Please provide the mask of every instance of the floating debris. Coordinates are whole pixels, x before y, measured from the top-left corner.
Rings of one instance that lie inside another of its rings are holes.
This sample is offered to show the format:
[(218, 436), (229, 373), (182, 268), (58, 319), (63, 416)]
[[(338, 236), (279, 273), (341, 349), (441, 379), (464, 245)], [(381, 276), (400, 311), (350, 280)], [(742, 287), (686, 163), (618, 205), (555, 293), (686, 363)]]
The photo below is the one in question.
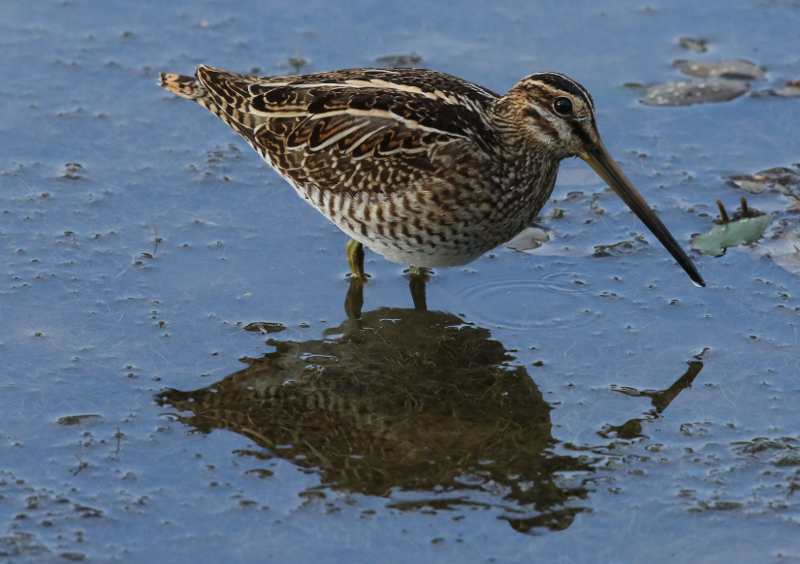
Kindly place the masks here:
[(720, 61), (699, 61), (677, 60), (673, 63), (673, 67), (677, 68), (683, 73), (688, 75), (707, 78), (712, 77), (719, 77), (733, 79), (756, 80), (765, 80), (765, 75), (762, 69), (753, 63), (748, 61), (735, 59)]
[(679, 39), (679, 45), (684, 48), (692, 51), (696, 53), (705, 53), (707, 50), (708, 39), (696, 39), (683, 37)]
[(780, 267), (795, 275), (800, 275), (800, 228), (795, 224), (793, 229), (785, 225), (781, 226), (774, 235), (761, 242), (758, 246), (758, 254), (766, 254)]
[(228, 145), (227, 149), (221, 149), (210, 151), (206, 151), (206, 162), (210, 165), (217, 164), (229, 160), (238, 160), (243, 158), (241, 151), (237, 146), (232, 143)]
[(736, 187), (755, 194), (759, 194), (768, 189), (784, 193), (791, 192), (791, 187), (800, 185), (800, 171), (785, 167), (775, 167), (750, 175), (733, 175), (728, 177), (731, 183)]
[(626, 252), (648, 245), (643, 238), (637, 238), (637, 240), (627, 240), (609, 245), (598, 245), (594, 246), (594, 253), (591, 253), (593, 257), (598, 258), (614, 256), (615, 253)]
[(771, 93), (778, 96), (787, 97), (796, 97), (800, 98), (800, 86), (789, 86), (776, 89), (771, 91)]
[(377, 58), (376, 61), (383, 66), (392, 67), (408, 67), (414, 65), (419, 65), (423, 60), (421, 56), (413, 53), (406, 55), (390, 55)]
[(528, 227), (521, 232), (503, 246), (519, 251), (525, 251), (537, 249), (550, 240), (547, 230), (537, 227)]
[(784, 97), (800, 97), (800, 80), (796, 80), (798, 81), (789, 82), (783, 87), (775, 89), (771, 89), (763, 91), (768, 94)]
[[(721, 219), (720, 223), (714, 226), (709, 233), (692, 236), (692, 248), (704, 254), (716, 257), (723, 256), (727, 248), (755, 242), (760, 239), (766, 229), (772, 222), (772, 214), (764, 214), (753, 209), (749, 209), (745, 198), (741, 198), (742, 207), (740, 213), (734, 215), (734, 222), (730, 219), (721, 201), (716, 202), (720, 209)], [(742, 219), (736, 219), (738, 215)]]
[(797, 453), (797, 440), (792, 438), (786, 437), (774, 440), (763, 437), (759, 437), (747, 442), (741, 442), (731, 443), (735, 448), (733, 449), (735, 454), (749, 458), (756, 458), (767, 461), (778, 466), (788, 465), (782, 462), (787, 453)]
[(245, 326), (244, 330), (248, 332), (255, 332), (263, 334), (277, 333), (285, 330), (286, 328), (283, 324), (275, 322), (254, 322)]
[(70, 426), (77, 425), (85, 421), (101, 417), (100, 415), (90, 414), (85, 415), (81, 415), (65, 416), (58, 419), (58, 424), (64, 426)]
[(60, 174), (60, 177), (69, 180), (79, 180), (83, 178), (83, 174), (84, 170), (81, 164), (77, 163), (65, 163), (64, 168)]
[(164, 240), (158, 234), (157, 226), (154, 223), (152, 227), (153, 227), (155, 235), (154, 241), (155, 245), (154, 251), (152, 253), (142, 252), (141, 256), (148, 259), (153, 259), (157, 253), (158, 245)]
[(750, 87), (749, 83), (735, 80), (724, 80), (708, 80), (686, 81), (659, 84), (648, 87), (644, 96), (639, 100), (642, 104), (652, 106), (686, 106), (701, 103), (710, 103), (730, 101), (746, 93)]
[(749, 175), (736, 175), (730, 177), (730, 182), (737, 187), (753, 194), (760, 194), (767, 188), (768, 182), (756, 179)]

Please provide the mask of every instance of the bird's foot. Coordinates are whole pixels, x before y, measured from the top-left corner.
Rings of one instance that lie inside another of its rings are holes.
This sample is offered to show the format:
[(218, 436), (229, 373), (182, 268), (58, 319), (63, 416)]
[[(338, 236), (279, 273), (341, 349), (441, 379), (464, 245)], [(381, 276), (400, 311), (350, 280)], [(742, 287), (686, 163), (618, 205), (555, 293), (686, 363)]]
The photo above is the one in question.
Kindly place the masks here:
[(421, 267), (409, 266), (409, 272), (412, 279), (417, 279), (423, 282), (428, 281), (431, 276), (433, 272), (429, 268)]

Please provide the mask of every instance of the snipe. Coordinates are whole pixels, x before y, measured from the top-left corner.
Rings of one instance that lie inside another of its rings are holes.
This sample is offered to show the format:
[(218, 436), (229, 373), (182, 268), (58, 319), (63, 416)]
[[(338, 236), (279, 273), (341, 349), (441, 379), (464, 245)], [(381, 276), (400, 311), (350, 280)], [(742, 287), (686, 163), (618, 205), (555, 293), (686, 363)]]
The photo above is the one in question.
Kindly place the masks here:
[(161, 87), (201, 104), (237, 131), (304, 198), (352, 238), (346, 249), (353, 278), (363, 278), (363, 244), (394, 262), (418, 268), (464, 265), (513, 237), (530, 224), (553, 192), (560, 161), (573, 155), (583, 158), (641, 219), (698, 286), (706, 285), (692, 262), (609, 155), (598, 135), (593, 99), (582, 86), (561, 74), (545, 72), (528, 75), (503, 96), (457, 77), (422, 69), (358, 69), (299, 76), (267, 78), (237, 74), (199, 65), (195, 77), (161, 73)]

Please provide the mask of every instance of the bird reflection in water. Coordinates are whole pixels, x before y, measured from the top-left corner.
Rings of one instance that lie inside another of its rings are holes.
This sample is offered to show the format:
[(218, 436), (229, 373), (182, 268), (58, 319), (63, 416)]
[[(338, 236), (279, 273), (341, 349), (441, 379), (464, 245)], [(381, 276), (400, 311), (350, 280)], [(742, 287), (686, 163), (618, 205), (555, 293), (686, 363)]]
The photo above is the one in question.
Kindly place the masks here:
[(658, 391), (639, 391), (629, 387), (615, 388), (615, 391), (634, 397), (650, 397), (653, 408), (645, 417), (632, 419), (619, 426), (608, 425), (597, 434), (607, 439), (614, 436), (621, 439), (632, 439), (643, 437), (642, 430), (642, 422), (659, 418), (663, 412), (678, 395), (682, 391), (690, 386), (703, 367), (703, 363), (698, 360), (688, 361), (688, 370), (667, 389)]
[[(517, 531), (527, 532), (534, 528), (567, 529), (591, 490), (592, 459), (585, 455), (555, 455), (549, 405), (524, 367), (516, 365), (514, 356), (484, 328), (478, 327), (453, 314), (415, 309), (383, 308), (360, 315), (360, 311), (321, 338), (302, 342), (267, 340), (276, 350), (258, 359), (243, 359), (248, 366), (207, 387), (193, 391), (166, 390), (157, 397), (158, 403), (176, 408), (179, 420), (205, 434), (224, 427), (249, 438), (265, 451), (245, 451), (259, 459), (278, 457), (319, 475), (321, 483), (312, 490), (331, 489), (393, 499), (388, 506), (404, 510), (476, 507), (492, 508)], [(557, 477), (562, 473), (583, 474), (588, 482), (565, 483)], [(358, 296), (349, 296), (350, 305), (358, 302)]]

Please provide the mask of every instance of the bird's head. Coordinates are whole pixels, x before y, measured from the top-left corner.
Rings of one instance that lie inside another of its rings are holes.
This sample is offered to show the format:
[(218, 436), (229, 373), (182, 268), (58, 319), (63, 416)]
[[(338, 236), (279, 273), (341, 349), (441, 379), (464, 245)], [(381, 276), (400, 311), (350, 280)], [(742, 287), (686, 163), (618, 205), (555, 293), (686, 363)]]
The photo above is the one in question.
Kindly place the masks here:
[(522, 136), (524, 145), (530, 151), (540, 153), (542, 157), (558, 159), (577, 156), (586, 161), (643, 222), (685, 270), (695, 284), (705, 286), (704, 281), (691, 261), (650, 207), (634, 187), (611, 157), (601, 140), (597, 129), (594, 104), (591, 96), (583, 86), (563, 75), (551, 72), (543, 72), (531, 75), (521, 80), (497, 103), (514, 122), (516, 131)]

